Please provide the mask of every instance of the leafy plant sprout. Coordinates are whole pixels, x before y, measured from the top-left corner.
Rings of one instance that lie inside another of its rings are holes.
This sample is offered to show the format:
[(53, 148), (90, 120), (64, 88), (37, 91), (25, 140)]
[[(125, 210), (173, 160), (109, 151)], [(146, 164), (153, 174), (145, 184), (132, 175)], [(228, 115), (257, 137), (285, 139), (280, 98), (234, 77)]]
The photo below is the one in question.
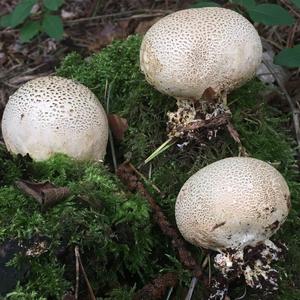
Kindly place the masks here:
[[(14, 9), (10, 14), (6, 15), (0, 17), (0, 28), (5, 27), (20, 28), (20, 40), (23, 42), (27, 42), (36, 36), (41, 32), (46, 33), (50, 37), (56, 39), (62, 38), (63, 34), (63, 26), (61, 18), (56, 13), (65, 1), (63, 0), (45, 0), (41, 1), (35, 0), (22, 0)], [(35, 14), (34, 9), (35, 5), (40, 5), (41, 13), (36, 17), (32, 18)]]

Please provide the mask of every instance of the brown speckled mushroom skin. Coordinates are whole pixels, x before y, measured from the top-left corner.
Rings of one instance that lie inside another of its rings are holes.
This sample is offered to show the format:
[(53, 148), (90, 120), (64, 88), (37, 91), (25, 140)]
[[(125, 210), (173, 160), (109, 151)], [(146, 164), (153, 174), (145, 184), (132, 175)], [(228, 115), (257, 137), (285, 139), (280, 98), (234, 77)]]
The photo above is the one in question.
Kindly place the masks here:
[(177, 198), (175, 209), (176, 220), (178, 228), (185, 239), (194, 245), (215, 250), (232, 249), (241, 249), (248, 245), (254, 246), (267, 239), (276, 232), (287, 216), (290, 208), (290, 193), (286, 182), (281, 174), (273, 167), (267, 163), (253, 158), (238, 157), (224, 159), (211, 164), (200, 170), (187, 180), (183, 186)]
[(105, 156), (108, 137), (108, 124), (106, 114), (101, 104), (94, 94), (86, 87), (69, 79), (55, 76), (39, 77), (22, 85), (9, 99), (4, 112), (2, 122), (2, 132), (5, 143), (9, 151), (15, 154), (27, 155), (27, 153), (35, 160), (44, 160), (56, 153), (62, 153), (79, 160), (102, 160)]
[(163, 18), (153, 25), (146, 34), (141, 45), (140, 58), (141, 70), (145, 75), (148, 82), (161, 92), (179, 98), (185, 98), (199, 100), (205, 91), (210, 88), (217, 94), (225, 93), (241, 85), (252, 77), (261, 61), (262, 53), (262, 47), (260, 37), (251, 23), (241, 15), (232, 10), (216, 7), (203, 8), (182, 10), (171, 14)]

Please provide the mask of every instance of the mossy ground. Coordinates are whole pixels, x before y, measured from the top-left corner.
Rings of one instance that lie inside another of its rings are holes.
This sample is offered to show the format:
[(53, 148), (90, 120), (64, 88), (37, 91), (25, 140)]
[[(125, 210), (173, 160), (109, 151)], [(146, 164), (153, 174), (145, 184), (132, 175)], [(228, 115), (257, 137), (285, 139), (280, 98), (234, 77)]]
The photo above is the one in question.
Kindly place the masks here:
[[(131, 195), (105, 167), (91, 163), (77, 163), (60, 155), (42, 163), (34, 163), (25, 159), (10, 157), (3, 148), (0, 153), (1, 168), (0, 173), (0, 241), (11, 239), (26, 240), (38, 235), (48, 237), (51, 241), (48, 251), (39, 257), (33, 258), (16, 257), (11, 264), (19, 265), (21, 260), (29, 260), (31, 271), (7, 299), (59, 299), (69, 288), (74, 287), (75, 265), (72, 249), (79, 244), (86, 270), (93, 287), (101, 299), (130, 299), (134, 289), (138, 289), (162, 272), (172, 270), (180, 275), (180, 285), (173, 291), (174, 299), (184, 299), (190, 276), (188, 271), (183, 270), (167, 238), (163, 236), (153, 223), (148, 205), (137, 195)], [(132, 163), (138, 165), (166, 139), (165, 125), (166, 112), (175, 108), (175, 100), (159, 93), (147, 84), (139, 69), (139, 53), (140, 37), (133, 36), (124, 41), (117, 41), (97, 54), (85, 60), (77, 54), (69, 54), (57, 71), (58, 75), (75, 79), (89, 87), (98, 97), (107, 110), (127, 119), (129, 128), (123, 141), (115, 146), (119, 162), (130, 155)], [(295, 159), (295, 143), (287, 129), (289, 115), (281, 112), (278, 105), (267, 103), (263, 96), (265, 88), (260, 82), (254, 80), (231, 94), (228, 101), (233, 115), (233, 123), (240, 134), (243, 145), (251, 156), (270, 162), (285, 176), (292, 193), (293, 207), (289, 218), (274, 238), (286, 242), (289, 248), (286, 260), (278, 264), (281, 276), (280, 291), (274, 298), (285, 300), (300, 300), (300, 235), (299, 203), (300, 191), (299, 174)], [(220, 131), (216, 139), (207, 142), (205, 146), (193, 144), (182, 150), (174, 146), (155, 159), (151, 165), (151, 180), (165, 193), (165, 197), (155, 196), (170, 221), (174, 224), (174, 207), (176, 196), (185, 180), (203, 166), (225, 157), (238, 155), (238, 146), (225, 131)], [(20, 178), (35, 180), (49, 180), (58, 186), (68, 186), (74, 195), (46, 212), (41, 212), (39, 205), (32, 199), (24, 195), (14, 187), (14, 181)], [(240, 285), (232, 288), (233, 298), (243, 294), (244, 286)], [(248, 289), (245, 299), (260, 299), (260, 295)], [(66, 258), (60, 260), (57, 253), (60, 249), (64, 249)], [(200, 261), (202, 251), (190, 246)], [(142, 168), (144, 174), (149, 174), (149, 165)], [(109, 154), (105, 165), (110, 165)], [(197, 287), (196, 293), (201, 294), (201, 288)], [(85, 202), (80, 201), (80, 196), (84, 196)]]

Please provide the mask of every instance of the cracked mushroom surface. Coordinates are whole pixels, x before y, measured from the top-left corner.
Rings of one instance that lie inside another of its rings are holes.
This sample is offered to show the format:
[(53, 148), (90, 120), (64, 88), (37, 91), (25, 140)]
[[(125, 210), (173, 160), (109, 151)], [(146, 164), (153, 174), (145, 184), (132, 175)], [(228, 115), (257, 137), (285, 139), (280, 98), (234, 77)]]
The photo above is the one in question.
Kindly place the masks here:
[(272, 236), (286, 219), (290, 208), (290, 193), (286, 182), (281, 174), (273, 167), (267, 163), (257, 159), (245, 157), (234, 157), (220, 160), (203, 168), (189, 178), (182, 188), (177, 198), (175, 212), (177, 225), (184, 238), (194, 245), (218, 251), (225, 249), (239, 249), (248, 246), (254, 246)]
[(150, 28), (144, 37), (140, 52), (140, 60), (141, 70), (145, 75), (148, 82), (161, 92), (179, 98), (200, 100), (205, 91), (210, 89), (218, 95), (225, 93), (239, 86), (253, 77), (262, 57), (262, 47), (260, 38), (254, 26), (243, 16), (232, 10), (217, 7), (188, 9), (175, 12), (161, 19)]
[(94, 94), (85, 86), (72, 80), (56, 76), (47, 76), (31, 80), (23, 85), (10, 97), (3, 114), (2, 125), (2, 133), (7, 148), (11, 153), (24, 155), (28, 154), (35, 160), (43, 160), (47, 159), (56, 153), (62, 153), (79, 160), (103, 160), (105, 155), (108, 137), (108, 124), (106, 114), (101, 104)]

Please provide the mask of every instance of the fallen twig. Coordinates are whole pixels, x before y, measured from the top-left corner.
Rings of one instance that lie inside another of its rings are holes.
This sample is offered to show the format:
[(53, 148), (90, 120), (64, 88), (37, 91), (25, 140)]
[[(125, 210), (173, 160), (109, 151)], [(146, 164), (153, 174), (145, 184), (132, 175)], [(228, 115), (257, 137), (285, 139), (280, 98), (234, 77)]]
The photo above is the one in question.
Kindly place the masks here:
[(195, 288), (198, 281), (199, 280), (195, 277), (193, 277), (191, 281), (187, 296), (186, 295), (185, 300), (191, 300), (192, 298), (193, 293)]
[(75, 246), (75, 256), (78, 261), (80, 268), (81, 271), (83, 275), (88, 288), (89, 293), (90, 297), (92, 300), (96, 300), (96, 298), (94, 294), (93, 290), (91, 286), (86, 273), (82, 263), (80, 255), (79, 248), (78, 246)]
[(137, 174), (127, 161), (119, 166), (117, 173), (118, 176), (124, 184), (126, 184), (130, 191), (136, 191), (140, 193), (148, 202), (153, 212), (155, 222), (157, 223), (163, 233), (171, 239), (173, 247), (177, 250), (179, 258), (184, 267), (191, 271), (194, 276), (203, 282), (205, 286), (208, 286), (208, 279), (202, 271), (201, 267), (193, 257), (191, 253), (187, 250), (186, 246), (186, 242), (182, 239), (177, 230), (169, 223), (161, 209), (152, 196), (147, 191), (142, 183), (139, 179)]
[(293, 120), (295, 133), (298, 146), (300, 146), (300, 124), (299, 119), (300, 111), (296, 107), (293, 100), (288, 93), (282, 81), (275, 72), (273, 72), (272, 68), (266, 60), (263, 60), (263, 62), (266, 66), (270, 72), (274, 77), (279, 87), (286, 98), (292, 112), (292, 116)]
[(150, 17), (162, 15), (165, 15), (173, 12), (173, 10), (158, 10), (145, 9), (141, 10), (136, 10), (120, 12), (102, 15), (95, 16), (82, 18), (74, 20), (70, 20), (63, 23), (70, 25), (79, 23), (84, 22), (97, 20), (102, 19), (116, 17), (114, 18), (121, 17), (131, 17), (131, 18), (137, 14), (139, 18), (144, 17)]
[(76, 276), (75, 293), (75, 300), (78, 300), (79, 288), (80, 269), (79, 260), (79, 253), (76, 247), (75, 247), (74, 251), (75, 253), (75, 257), (76, 263), (75, 268), (76, 266)]
[(149, 300), (160, 299), (165, 295), (168, 288), (173, 287), (177, 284), (178, 279), (176, 274), (174, 273), (168, 273), (161, 275), (154, 279), (152, 283), (148, 284), (145, 286), (135, 294), (133, 299), (136, 300)]
[(151, 185), (154, 190), (158, 192), (161, 196), (165, 196), (164, 195), (158, 187), (152, 182), (148, 179), (140, 172), (129, 162), (128, 162), (130, 167), (134, 170), (136, 174), (142, 178), (145, 182)]

